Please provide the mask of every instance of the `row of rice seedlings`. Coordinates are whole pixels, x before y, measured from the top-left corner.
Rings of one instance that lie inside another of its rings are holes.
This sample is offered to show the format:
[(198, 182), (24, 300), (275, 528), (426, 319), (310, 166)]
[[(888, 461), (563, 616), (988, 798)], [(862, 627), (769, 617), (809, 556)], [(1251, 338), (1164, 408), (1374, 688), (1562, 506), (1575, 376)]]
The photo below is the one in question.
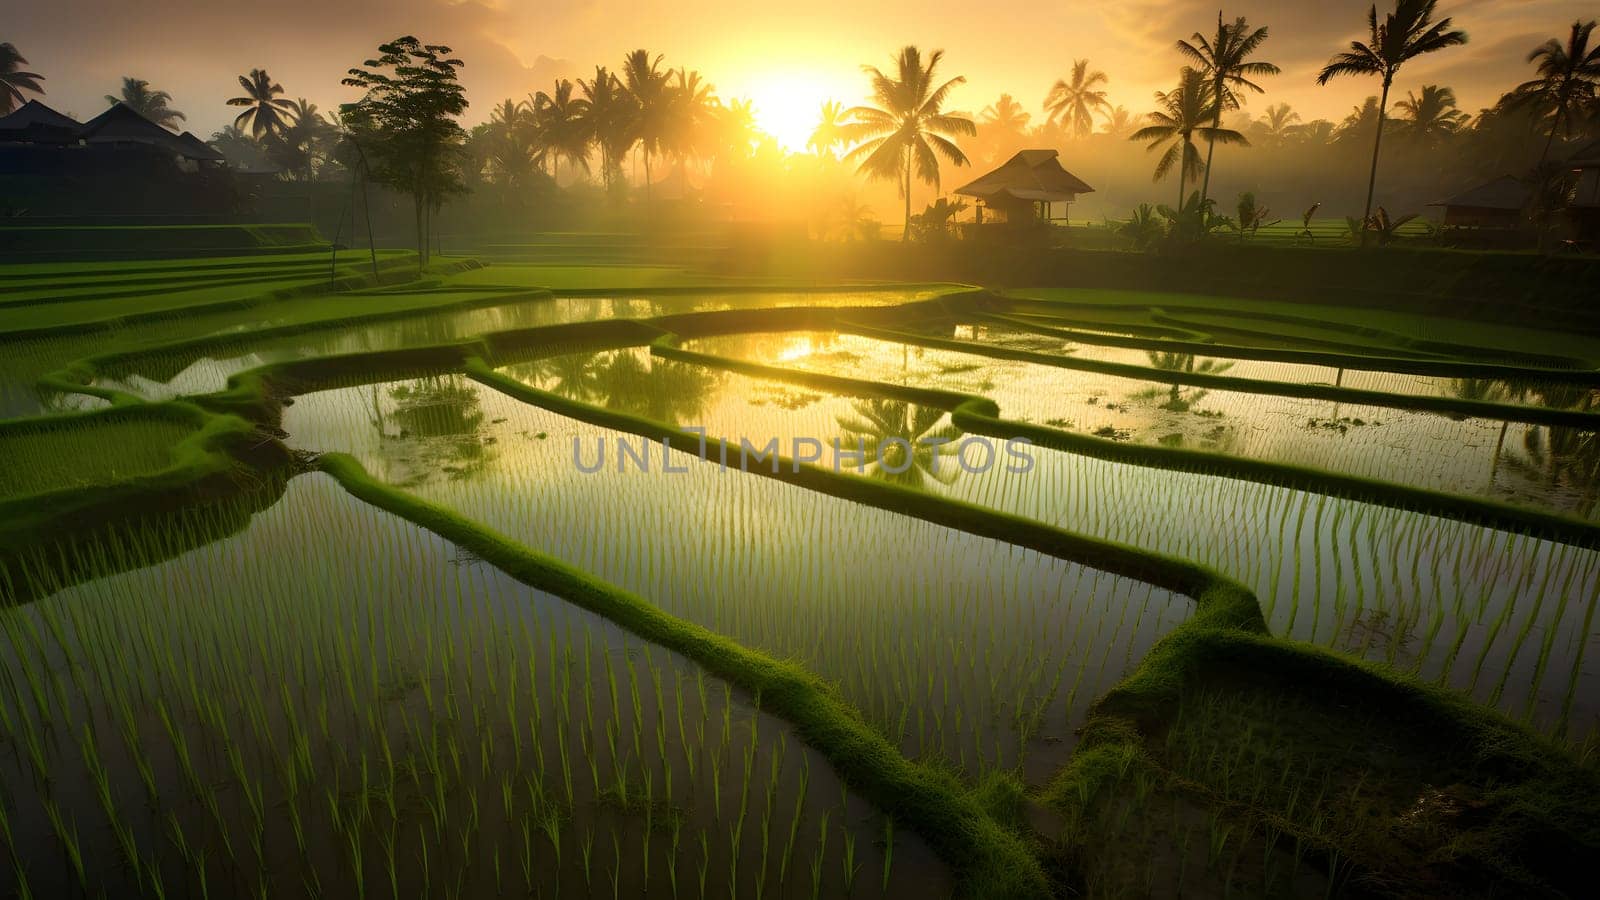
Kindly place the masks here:
[(0, 432), (0, 458), (6, 462), (0, 469), (0, 497), (14, 497), (55, 490), (109, 483), (162, 470), (173, 464), (173, 446), (192, 433), (193, 427), (183, 422), (154, 416), (80, 422), (69, 424), (40, 422), (38, 428), (30, 424)]
[(1255, 589), (1273, 632), (1360, 653), (1468, 693), (1552, 733), (1579, 739), (1600, 721), (1600, 677), (1583, 663), (1599, 638), (1590, 627), (1600, 595), (1600, 552), (1465, 522), (1252, 482), (1124, 465), (1036, 448), (1034, 471), (1020, 475), (997, 469), (957, 480), (946, 489), (957, 497), (1076, 530), (1192, 559), (1229, 573)]
[[(1019, 474), (998, 466), (984, 473), (967, 473), (946, 462), (951, 479), (922, 478), (921, 486), (1077, 530), (1183, 556), (1219, 567), (1255, 588), (1274, 631), (1347, 649), (1463, 690), (1555, 734), (1580, 740), (1600, 723), (1600, 683), (1581, 665), (1592, 641), (1589, 625), (1600, 596), (1600, 553), (1467, 523), (1261, 484), (1114, 464), (1037, 449), (1035, 470)], [(799, 365), (895, 380), (883, 370), (895, 368), (933, 377), (941, 386), (970, 389), (999, 384), (1007, 396), (1050, 393), (990, 369), (955, 367), (962, 354), (948, 354), (837, 335), (738, 335), (702, 341)], [(737, 401), (733, 395), (756, 393), (763, 380), (725, 374), (700, 418), (714, 434), (793, 435), (826, 428), (827, 401), (814, 401), (794, 412)], [(908, 349), (905, 361), (884, 348)], [(941, 432), (936, 422), (925, 433)]]
[[(1133, 442), (1196, 448), (1311, 467), (1472, 496), (1486, 496), (1586, 517), (1594, 513), (1600, 485), (1583, 462), (1592, 436), (1566, 429), (1281, 396), (1183, 387), (906, 344), (846, 334), (827, 336), (798, 333), (726, 336), (690, 343), (694, 347), (827, 374), (981, 394), (995, 401), (1006, 418)], [(1231, 373), (1232, 360), (1129, 351), (1141, 355), (1138, 364), (1181, 370)], [(1460, 390), (1474, 390), (1471, 383), (1458, 383)]]
[[(463, 379), (443, 378), (382, 387), (328, 391), (302, 396), (286, 412), (284, 427), (296, 447), (352, 452), (374, 473), (478, 522), (652, 599), (667, 611), (755, 647), (798, 660), (842, 689), (876, 727), (912, 757), (939, 757), (972, 774), (1022, 765), (1030, 777), (1044, 778), (1064, 758), (1090, 701), (1138, 663), (1151, 643), (1188, 615), (1190, 602), (1146, 585), (927, 522), (833, 498), (674, 452), (674, 473), (662, 472), (660, 445), (648, 446), (652, 471), (582, 473), (572, 460), (574, 437), (592, 458), (595, 441), (641, 441), (530, 407)], [(433, 410), (426, 425), (408, 414), (395, 415), (420, 403)]]
[[(618, 302), (601, 298), (521, 298), (501, 305), (442, 311), (423, 308), (404, 318), (338, 326), (286, 337), (259, 339), (245, 331), (229, 344), (209, 347), (203, 357), (190, 350), (155, 348), (106, 371), (94, 382), (98, 386), (124, 390), (153, 400), (221, 391), (232, 375), (270, 363), (332, 355), (371, 352), (452, 342), (486, 333), (610, 317)], [(447, 288), (431, 295), (435, 298), (451, 295)], [(290, 324), (274, 318), (269, 324)], [(385, 311), (375, 303), (373, 312)]]
[[(416, 526), (354, 502), (329, 478), (307, 475), (243, 533), (159, 565), (95, 581), (0, 615), (0, 722), (10, 739), (0, 749), (1, 868), (15, 873), (18, 894), (38, 896), (483, 896), (511, 892), (544, 896), (873, 896), (913, 891), (948, 894), (948, 875), (917, 839), (902, 833), (881, 849), (882, 818), (844, 788), (823, 759), (795, 740), (788, 727), (703, 671), (555, 598), (532, 591)], [(78, 550), (114, 565), (145, 537), (135, 528), (118, 539)]]

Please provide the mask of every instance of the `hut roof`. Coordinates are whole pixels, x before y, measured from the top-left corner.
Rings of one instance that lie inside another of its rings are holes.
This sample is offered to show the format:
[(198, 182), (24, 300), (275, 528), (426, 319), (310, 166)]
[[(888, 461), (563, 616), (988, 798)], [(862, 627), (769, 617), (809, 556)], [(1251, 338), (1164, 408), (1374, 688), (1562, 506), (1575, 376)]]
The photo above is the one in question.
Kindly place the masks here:
[(1570, 158), (1569, 165), (1580, 168), (1587, 168), (1600, 167), (1600, 141), (1596, 141), (1578, 149)]
[(186, 131), (177, 136), (177, 141), (186, 148), (184, 154), (188, 159), (211, 161), (225, 161), (226, 157), (221, 153), (195, 136), (190, 132)]
[(1072, 201), (1079, 194), (1093, 192), (1093, 188), (1063, 168), (1058, 161), (1058, 151), (1046, 149), (1021, 150), (1003, 165), (956, 190), (955, 194), (973, 197), (987, 201), (1008, 197), (1028, 201)]
[(1512, 176), (1506, 175), (1463, 192), (1445, 200), (1430, 204), (1436, 206), (1517, 211), (1525, 209), (1533, 193), (1524, 183)]
[(35, 100), (30, 100), (16, 110), (0, 119), (0, 140), (57, 143), (75, 143), (83, 128), (82, 124)]
[(30, 100), (13, 112), (0, 118), (0, 130), (21, 129), (33, 125), (39, 125), (76, 130), (83, 128), (82, 124), (36, 100)]

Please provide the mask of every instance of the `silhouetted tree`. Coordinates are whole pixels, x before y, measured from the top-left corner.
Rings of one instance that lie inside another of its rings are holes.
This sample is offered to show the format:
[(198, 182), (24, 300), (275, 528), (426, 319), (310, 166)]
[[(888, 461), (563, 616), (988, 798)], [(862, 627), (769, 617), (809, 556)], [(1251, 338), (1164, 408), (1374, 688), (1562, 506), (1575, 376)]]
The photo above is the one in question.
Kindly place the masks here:
[(1401, 121), (1405, 134), (1423, 146), (1431, 146), (1446, 136), (1455, 134), (1471, 118), (1457, 108), (1455, 94), (1451, 88), (1434, 85), (1425, 85), (1420, 96), (1408, 91), (1408, 99), (1397, 102), (1396, 107), (1403, 115)]
[(1135, 115), (1123, 106), (1119, 105), (1115, 107), (1103, 110), (1102, 114), (1104, 121), (1102, 128), (1103, 132), (1114, 137), (1124, 137), (1136, 127)]
[(1447, 17), (1437, 22), (1432, 21), (1438, 0), (1397, 0), (1396, 9), (1380, 22), (1375, 4), (1369, 9), (1369, 40), (1352, 42), (1349, 50), (1336, 55), (1319, 74), (1317, 83), (1324, 85), (1334, 77), (1345, 75), (1376, 75), (1382, 79), (1382, 94), (1378, 104), (1378, 115), (1363, 223), (1371, 218), (1377, 168), (1386, 114), (1388, 95), (1395, 75), (1404, 63), (1419, 56), (1467, 43), (1466, 33), (1449, 29), (1453, 21)]
[(21, 71), (20, 66), (28, 63), (12, 43), (0, 43), (0, 115), (9, 114), (24, 103), (21, 91), (25, 90), (42, 95), (44, 91), (40, 84), (44, 77), (36, 73)]
[(1203, 169), (1203, 163), (1193, 139), (1197, 133), (1204, 139), (1229, 144), (1248, 144), (1243, 135), (1236, 131), (1207, 124), (1215, 121), (1214, 106), (1217, 101), (1211, 89), (1211, 82), (1200, 72), (1190, 67), (1181, 69), (1179, 85), (1171, 91), (1157, 92), (1156, 99), (1161, 108), (1146, 115), (1150, 124), (1131, 135), (1130, 140), (1149, 142), (1147, 150), (1153, 151), (1165, 145), (1167, 149), (1158, 161), (1153, 177), (1157, 181), (1162, 180), (1176, 165), (1179, 172), (1178, 209), (1185, 207), (1186, 187), (1189, 177), (1198, 177)]
[(1110, 81), (1103, 71), (1088, 71), (1089, 60), (1074, 60), (1071, 79), (1059, 79), (1046, 96), (1044, 106), (1051, 122), (1060, 121), (1077, 137), (1085, 137), (1092, 133), (1094, 113), (1109, 108), (1105, 90), (1098, 88)]
[(634, 111), (632, 98), (627, 94), (618, 78), (602, 66), (596, 66), (594, 77), (587, 81), (579, 79), (578, 86), (587, 105), (579, 113), (583, 133), (600, 154), (603, 180), (609, 191), (612, 185), (613, 174), (620, 168), (621, 160), (632, 140), (631, 133)]
[(426, 265), (428, 257), (426, 218), (447, 196), (464, 191), (458, 167), (466, 134), (455, 119), (469, 106), (457, 76), (464, 62), (451, 56), (450, 47), (424, 43), (409, 35), (379, 46), (379, 57), (365, 61), (364, 67), (350, 69), (341, 83), (366, 90), (362, 100), (347, 107), (343, 118), (370, 163), (373, 179), (411, 195), (414, 204), (419, 265)]
[(277, 96), (285, 92), (283, 87), (273, 81), (266, 71), (253, 68), (248, 75), (241, 75), (238, 80), (244, 92), (243, 96), (232, 98), (227, 101), (228, 106), (244, 107), (234, 121), (234, 126), (258, 139), (268, 135), (278, 135), (287, 125), (289, 120), (286, 115), (291, 102)]
[(187, 119), (183, 113), (171, 108), (172, 96), (166, 91), (152, 90), (148, 81), (124, 76), (120, 96), (106, 95), (105, 99), (108, 104), (122, 103), (149, 120), (164, 127), (176, 128), (176, 122)]
[(1301, 116), (1286, 103), (1280, 103), (1266, 108), (1264, 117), (1260, 124), (1262, 133), (1273, 143), (1281, 145), (1300, 132), (1304, 126), (1300, 125)]
[(590, 141), (587, 121), (584, 115), (588, 100), (574, 96), (574, 83), (567, 79), (557, 79), (550, 93), (540, 92), (532, 98), (533, 120), (538, 144), (544, 156), (550, 160), (552, 181), (559, 181), (559, 161), (564, 157), (572, 164), (588, 171), (588, 149)]
[(1555, 138), (1565, 127), (1569, 135), (1575, 120), (1584, 108), (1594, 106), (1600, 84), (1600, 45), (1591, 48), (1589, 44), (1597, 22), (1574, 22), (1565, 44), (1553, 38), (1531, 51), (1526, 60), (1537, 63), (1538, 78), (1519, 85), (1508, 98), (1510, 108), (1527, 108), (1549, 117), (1548, 134), (1539, 161), (1540, 171), (1545, 167)]
[(651, 156), (658, 154), (669, 125), (670, 106), (669, 87), (670, 70), (660, 69), (663, 57), (658, 54), (652, 59), (647, 50), (639, 49), (632, 52), (625, 58), (622, 81), (632, 101), (632, 140), (639, 144), (644, 158), (646, 198), (648, 203), (651, 195)]
[(837, 148), (843, 147), (846, 143), (845, 134), (846, 117), (842, 104), (834, 100), (824, 101), (820, 109), (818, 124), (813, 130), (806, 145), (820, 155), (831, 157)]
[(1180, 53), (1197, 63), (1201, 72), (1210, 81), (1213, 104), (1212, 132), (1206, 137), (1208, 147), (1201, 193), (1202, 205), (1208, 199), (1217, 133), (1221, 128), (1223, 111), (1237, 108), (1242, 105), (1237, 91), (1265, 92), (1250, 78), (1278, 74), (1279, 68), (1271, 63), (1248, 60), (1270, 36), (1267, 26), (1251, 30), (1245, 17), (1238, 17), (1232, 25), (1225, 24), (1219, 10), (1216, 33), (1210, 39), (1196, 32), (1189, 41), (1180, 40), (1177, 44)]
[(895, 74), (891, 76), (870, 65), (862, 68), (872, 78), (874, 106), (859, 106), (848, 111), (852, 122), (847, 129), (848, 139), (865, 139), (845, 155), (847, 161), (861, 160), (857, 171), (879, 180), (896, 180), (905, 203), (903, 241), (909, 238), (912, 221), (910, 193), (913, 173), (926, 184), (940, 184), (939, 160), (941, 156), (956, 166), (966, 165), (969, 161), (952, 137), (976, 135), (975, 125), (970, 119), (945, 113), (942, 108), (952, 88), (966, 81), (960, 75), (935, 86), (934, 74), (943, 56), (943, 50), (933, 50), (924, 66), (919, 48), (907, 45), (895, 57)]

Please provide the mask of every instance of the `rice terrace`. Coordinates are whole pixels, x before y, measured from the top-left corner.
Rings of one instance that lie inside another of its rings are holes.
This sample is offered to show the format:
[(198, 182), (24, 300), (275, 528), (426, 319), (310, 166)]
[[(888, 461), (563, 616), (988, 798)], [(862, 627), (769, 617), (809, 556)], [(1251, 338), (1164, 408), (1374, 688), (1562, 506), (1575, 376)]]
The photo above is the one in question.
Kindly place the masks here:
[[(817, 3), (814, 25), (761, 9), (657, 8), (597, 30), (586, 13), (433, 2), (368, 10), (357, 0), (307, 37), (268, 32), (222, 51), (186, 1), (136, 22), (88, 22), (78, 49), (43, 7), (8, 18), (0, 45), (0, 895), (21, 898), (552, 898), (1591, 897), (1600, 832), (1600, 43), (1582, 2), (1246, 4), (1242, 10), (1090, 2), (1071, 15), (1004, 0), (984, 11), (918, 5), (920, 46), (862, 11)], [(83, 66), (119, 30), (157, 52), (106, 49), (122, 87)], [(440, 44), (373, 34), (374, 21), (414, 14)], [(1055, 52), (1013, 52), (1031, 30)]]

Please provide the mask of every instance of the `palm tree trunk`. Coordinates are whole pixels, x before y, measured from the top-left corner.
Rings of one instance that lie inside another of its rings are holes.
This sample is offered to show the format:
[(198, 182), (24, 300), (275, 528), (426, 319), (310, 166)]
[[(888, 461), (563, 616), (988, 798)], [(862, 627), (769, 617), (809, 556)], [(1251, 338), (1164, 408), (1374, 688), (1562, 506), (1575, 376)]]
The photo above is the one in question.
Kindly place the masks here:
[(1546, 167), (1553, 143), (1560, 126), (1562, 116), (1565, 111), (1564, 104), (1557, 107), (1555, 118), (1535, 172), (1539, 187), (1539, 193), (1536, 200), (1539, 251), (1544, 252), (1548, 247), (1549, 232), (1548, 223), (1551, 211), (1548, 207), (1551, 177), (1546, 174)]
[(424, 232), (423, 215), (424, 203), (423, 196), (419, 193), (414, 195), (414, 228), (418, 251), (419, 272), (427, 264), (427, 250)]
[(1365, 207), (1362, 220), (1362, 245), (1365, 246), (1367, 239), (1366, 223), (1371, 217), (1373, 200), (1375, 189), (1375, 182), (1384, 127), (1386, 119), (1386, 104), (1392, 78), (1387, 76), (1384, 81), (1380, 102), (1378, 122), (1369, 177), (1369, 184)]
[(647, 206), (653, 205), (651, 176), (650, 153), (648, 146), (644, 146), (643, 150), (645, 174), (645, 185)]
[(1220, 128), (1222, 116), (1221, 98), (1222, 85), (1220, 79), (1215, 86), (1214, 101), (1218, 104), (1214, 115), (1213, 132), (1208, 138), (1208, 150), (1201, 194), (1201, 204), (1203, 209), (1205, 200), (1209, 198), (1209, 185), (1212, 168), (1216, 138), (1215, 131)]
[(1189, 139), (1187, 135), (1182, 135), (1183, 144), (1180, 150), (1180, 177), (1178, 181), (1179, 196), (1177, 205), (1175, 209), (1178, 214), (1178, 220), (1181, 224), (1184, 206), (1186, 185), (1187, 163), (1187, 158), (1189, 150)]
[(911, 186), (911, 161), (909, 147), (905, 154), (903, 191), (904, 199), (904, 222), (902, 238), (903, 243), (908, 242), (911, 222), (911, 200), (910, 196)]

